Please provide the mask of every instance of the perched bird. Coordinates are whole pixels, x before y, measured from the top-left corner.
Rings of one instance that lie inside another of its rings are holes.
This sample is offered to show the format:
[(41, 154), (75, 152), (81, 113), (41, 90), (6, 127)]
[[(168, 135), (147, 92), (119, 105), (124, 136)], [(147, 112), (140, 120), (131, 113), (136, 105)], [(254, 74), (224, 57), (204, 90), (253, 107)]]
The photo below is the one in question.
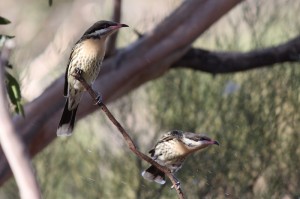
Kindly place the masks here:
[(78, 80), (77, 81), (73, 75), (78, 68), (82, 72), (82, 76), (89, 85), (92, 85), (94, 81), (98, 75), (105, 53), (106, 49), (106, 42), (108, 37), (115, 32), (120, 28), (124, 27), (128, 27), (128, 25), (109, 21), (98, 21), (87, 30), (75, 45), (72, 50), (69, 60), (65, 75), (64, 96), (67, 98), (63, 112), (57, 131), (57, 136), (67, 136), (71, 135), (74, 125), (76, 112), (82, 95), (84, 90), (84, 88)]
[[(211, 140), (209, 137), (197, 134), (196, 133), (184, 132), (178, 130), (174, 130), (165, 134), (159, 139), (154, 148), (149, 151), (151, 158), (161, 165), (166, 167), (173, 173), (177, 172), (181, 168), (183, 163), (188, 156), (193, 153), (199, 150), (207, 147), (214, 144), (219, 145), (218, 141)], [(165, 184), (165, 174), (154, 166), (152, 164), (149, 168), (142, 172), (142, 176), (146, 179), (150, 181), (154, 181), (160, 184)]]

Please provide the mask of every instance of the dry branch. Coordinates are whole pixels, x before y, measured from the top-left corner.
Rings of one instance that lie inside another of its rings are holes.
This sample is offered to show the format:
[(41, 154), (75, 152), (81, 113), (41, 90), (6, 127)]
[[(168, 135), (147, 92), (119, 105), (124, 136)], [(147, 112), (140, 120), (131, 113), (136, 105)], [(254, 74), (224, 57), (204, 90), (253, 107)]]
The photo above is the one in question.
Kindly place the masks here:
[[(161, 76), (168, 71), (170, 66), (185, 54), (194, 40), (198, 37), (214, 23), (236, 5), (242, 1), (238, 0), (201, 0), (197, 1), (191, 0), (186, 0), (174, 12), (158, 25), (150, 32), (146, 34), (140, 39), (119, 52), (114, 56), (107, 59), (103, 62), (102, 69), (100, 76), (93, 85), (98, 90), (105, 96), (104, 101), (108, 103), (122, 96), (127, 94), (146, 82)], [(15, 129), (25, 142), (29, 149), (31, 156), (35, 155), (56, 138), (56, 129), (64, 102), (63, 91), (64, 78), (62, 76), (55, 81), (38, 97), (24, 107), (26, 115), (25, 119), (18, 116), (14, 118)], [(11, 175), (10, 168), (2, 152), (0, 152), (0, 185), (4, 183)], [(86, 103), (82, 103), (79, 107), (78, 114), (78, 118), (82, 118), (96, 110), (96, 107), (92, 105), (91, 100), (85, 96)]]
[[(188, 51), (192, 42), (206, 30), (206, 29), (241, 1), (237, 0), (214, 0), (200, 1), (187, 0), (167, 18), (151, 32), (147, 33), (140, 39), (122, 50), (118, 51), (116, 55), (106, 59), (103, 63), (102, 69), (100, 76), (94, 84), (96, 90), (101, 91), (105, 96), (104, 101), (108, 103), (132, 91), (139, 86), (146, 82), (161, 76), (172, 67), (189, 67), (188, 62), (192, 51)], [(56, 138), (56, 127), (60, 118), (62, 108), (64, 104), (63, 91), (64, 78), (62, 76), (55, 81), (37, 98), (25, 106), (26, 119), (16, 116), (13, 121), (16, 130), (23, 139), (29, 150), (31, 156), (35, 155)], [(289, 54), (291, 62), (299, 59), (299, 36), (295, 39), (282, 45), (279, 51), (273, 50), (274, 55), (279, 56), (285, 52), (296, 52)], [(223, 73), (230, 70), (225, 67), (227, 58), (217, 64), (213, 64), (205, 69), (200, 67), (206, 67), (198, 61), (199, 65), (195, 64), (190, 66), (191, 68), (212, 73)], [(2, 150), (0, 152), (0, 185), (4, 183), (11, 175), (11, 171)], [(88, 103), (82, 103), (79, 107), (78, 114), (79, 118), (83, 118), (97, 109), (92, 104), (90, 98), (84, 98)], [(213, 61), (213, 52), (203, 54), (201, 59), (205, 59)], [(233, 53), (232, 55), (228, 54), (229, 57), (233, 57), (238, 60), (243, 58), (242, 54)], [(267, 64), (281, 63), (282, 59), (275, 59)], [(255, 69), (255, 58), (248, 61)], [(195, 59), (200, 53), (195, 53), (190, 59)], [(236, 71), (243, 70), (243, 65), (242, 64), (240, 69), (236, 67)], [(215, 53), (224, 56), (226, 53)], [(182, 39), (178, 43), (178, 37)], [(262, 60), (256, 63), (263, 63)], [(211, 64), (207, 60), (206, 64)], [(261, 53), (265, 53), (262, 49)]]
[(237, 52), (214, 52), (203, 49), (191, 49), (178, 61), (171, 66), (174, 68), (183, 67), (215, 74), (229, 73), (254, 69), (265, 67), (270, 67), (275, 64), (279, 63), (290, 62), (300, 62), (300, 36), (298, 36), (284, 43), (277, 46), (265, 48), (266, 49), (253, 50), (245, 53)]
[(122, 135), (126, 143), (131, 151), (137, 156), (141, 159), (153, 165), (166, 174), (172, 182), (173, 186), (177, 192), (178, 196), (178, 198), (183, 199), (185, 198), (183, 193), (180, 187), (179, 183), (172, 173), (171, 173), (169, 169), (159, 164), (146, 155), (139, 151), (131, 138), (124, 128), (122, 126), (115, 118), (104, 103), (101, 101), (99, 101), (99, 97), (97, 93), (89, 86), (82, 76), (81, 73), (80, 68), (79, 70), (78, 68), (77, 73), (73, 74), (75, 78), (79, 81), (80, 81), (84, 88), (85, 88), (92, 98), (96, 103), (103, 111), (109, 119), (117, 128)]

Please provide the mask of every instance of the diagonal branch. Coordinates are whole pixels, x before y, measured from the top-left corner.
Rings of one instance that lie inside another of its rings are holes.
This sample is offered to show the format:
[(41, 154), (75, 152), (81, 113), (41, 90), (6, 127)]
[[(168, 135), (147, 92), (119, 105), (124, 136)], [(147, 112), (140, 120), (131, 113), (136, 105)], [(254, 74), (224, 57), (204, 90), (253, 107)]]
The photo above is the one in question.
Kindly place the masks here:
[[(105, 96), (104, 101), (107, 103), (111, 102), (128, 93), (147, 82), (163, 75), (169, 70), (170, 65), (182, 57), (190, 47), (194, 40), (198, 37), (214, 23), (234, 7), (242, 1), (240, 0), (186, 0), (169, 16), (158, 25), (151, 31), (147, 33), (141, 38), (120, 51), (114, 56), (110, 57), (103, 62), (100, 76), (93, 85), (98, 90)], [(15, 129), (23, 139), (28, 147), (31, 155), (33, 156), (39, 152), (49, 144), (56, 138), (56, 128), (61, 115), (61, 111), (64, 104), (63, 91), (64, 78), (63, 75), (55, 81), (38, 97), (26, 105), (24, 108), (26, 115), (26, 119), (16, 116), (14, 120)], [(2, 151), (0, 149), (0, 186), (11, 176), (11, 171)], [(78, 111), (78, 119), (83, 118), (97, 109), (90, 103), (91, 99), (83, 96), (87, 103), (82, 103)]]
[(191, 49), (178, 61), (170, 67), (176, 68), (183, 67), (206, 72), (214, 74), (225, 73), (229, 73), (265, 67), (270, 67), (274, 64), (278, 63), (291, 62), (300, 62), (300, 35), (280, 45), (263, 49), (255, 50), (244, 53), (238, 52), (214, 52), (203, 49)]
[(80, 81), (83, 86), (87, 91), (96, 103), (99, 106), (109, 119), (117, 128), (122, 135), (130, 150), (137, 156), (141, 159), (153, 165), (166, 174), (171, 181), (173, 185), (172, 188), (173, 186), (176, 190), (178, 195), (178, 198), (183, 199), (185, 198), (183, 193), (179, 185), (177, 184), (179, 183), (172, 173), (169, 170), (169, 169), (159, 164), (146, 155), (139, 151), (131, 138), (124, 128), (121, 125), (115, 118), (103, 102), (98, 100), (99, 97), (95, 91), (90, 87), (82, 76), (80, 69), (78, 69), (74, 76), (78, 81)]

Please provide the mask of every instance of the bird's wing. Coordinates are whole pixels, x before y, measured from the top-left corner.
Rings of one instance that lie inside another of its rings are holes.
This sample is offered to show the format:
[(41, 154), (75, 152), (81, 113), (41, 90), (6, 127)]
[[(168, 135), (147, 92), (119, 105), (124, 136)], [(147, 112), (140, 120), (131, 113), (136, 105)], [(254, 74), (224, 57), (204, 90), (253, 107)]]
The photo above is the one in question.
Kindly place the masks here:
[[(68, 73), (69, 63), (66, 69), (65, 76), (64, 91), (64, 96), (68, 96)], [(69, 62), (70, 64), (70, 61)]]
[(69, 59), (68, 64), (66, 68), (65, 76), (64, 91), (64, 96), (68, 96), (68, 72), (72, 58), (73, 58), (76, 45), (81, 41), (79, 40), (80, 41), (76, 42), (75, 46), (72, 48)]
[(150, 153), (151, 157), (154, 157), (155, 155), (155, 150), (157, 146), (164, 142), (167, 142), (174, 139), (179, 140), (182, 138), (182, 132), (180, 131), (174, 130), (172, 131), (171, 131), (163, 135), (158, 141), (154, 147), (150, 150), (149, 151), (149, 155)]
[(164, 142), (166, 142), (170, 140), (178, 138), (177, 136), (170, 133), (166, 133), (168, 134), (164, 134), (158, 141), (154, 147), (150, 150), (149, 149), (149, 154), (151, 154), (151, 158), (153, 155), (154, 157), (155, 151), (156, 146)]
[(155, 153), (155, 150), (157, 146), (158, 145), (169, 140), (174, 139), (174, 136), (167, 136), (167, 134), (163, 135), (162, 137), (155, 145), (152, 149), (150, 149), (148, 153), (149, 153), (151, 157), (154, 157)]
[(178, 140), (182, 139), (183, 135), (183, 133), (182, 132), (177, 130), (174, 130), (169, 132), (165, 134), (164, 134), (158, 142), (159, 143), (168, 141), (174, 139), (178, 139)]

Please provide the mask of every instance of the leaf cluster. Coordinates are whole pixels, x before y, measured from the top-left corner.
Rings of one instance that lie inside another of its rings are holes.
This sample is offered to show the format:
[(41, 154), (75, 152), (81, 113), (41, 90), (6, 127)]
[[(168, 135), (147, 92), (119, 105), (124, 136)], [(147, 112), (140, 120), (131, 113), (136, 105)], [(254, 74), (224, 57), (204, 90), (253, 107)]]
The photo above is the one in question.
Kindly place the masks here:
[[(10, 101), (14, 108), (14, 110), (15, 112), (24, 116), (24, 112), (22, 102), (22, 98), (21, 93), (20, 86), (18, 82), (15, 77), (12, 76), (10, 71), (11, 71), (13, 67), (8, 61), (9, 60), (0, 60), (5, 62), (4, 64), (6, 67), (5, 75), (5, 79), (7, 91)], [(14, 38), (14, 36), (12, 36), (0, 34), (0, 48), (2, 49), (6, 40)], [(7, 19), (5, 18), (0, 16), (0, 25), (6, 25), (12, 23)]]

